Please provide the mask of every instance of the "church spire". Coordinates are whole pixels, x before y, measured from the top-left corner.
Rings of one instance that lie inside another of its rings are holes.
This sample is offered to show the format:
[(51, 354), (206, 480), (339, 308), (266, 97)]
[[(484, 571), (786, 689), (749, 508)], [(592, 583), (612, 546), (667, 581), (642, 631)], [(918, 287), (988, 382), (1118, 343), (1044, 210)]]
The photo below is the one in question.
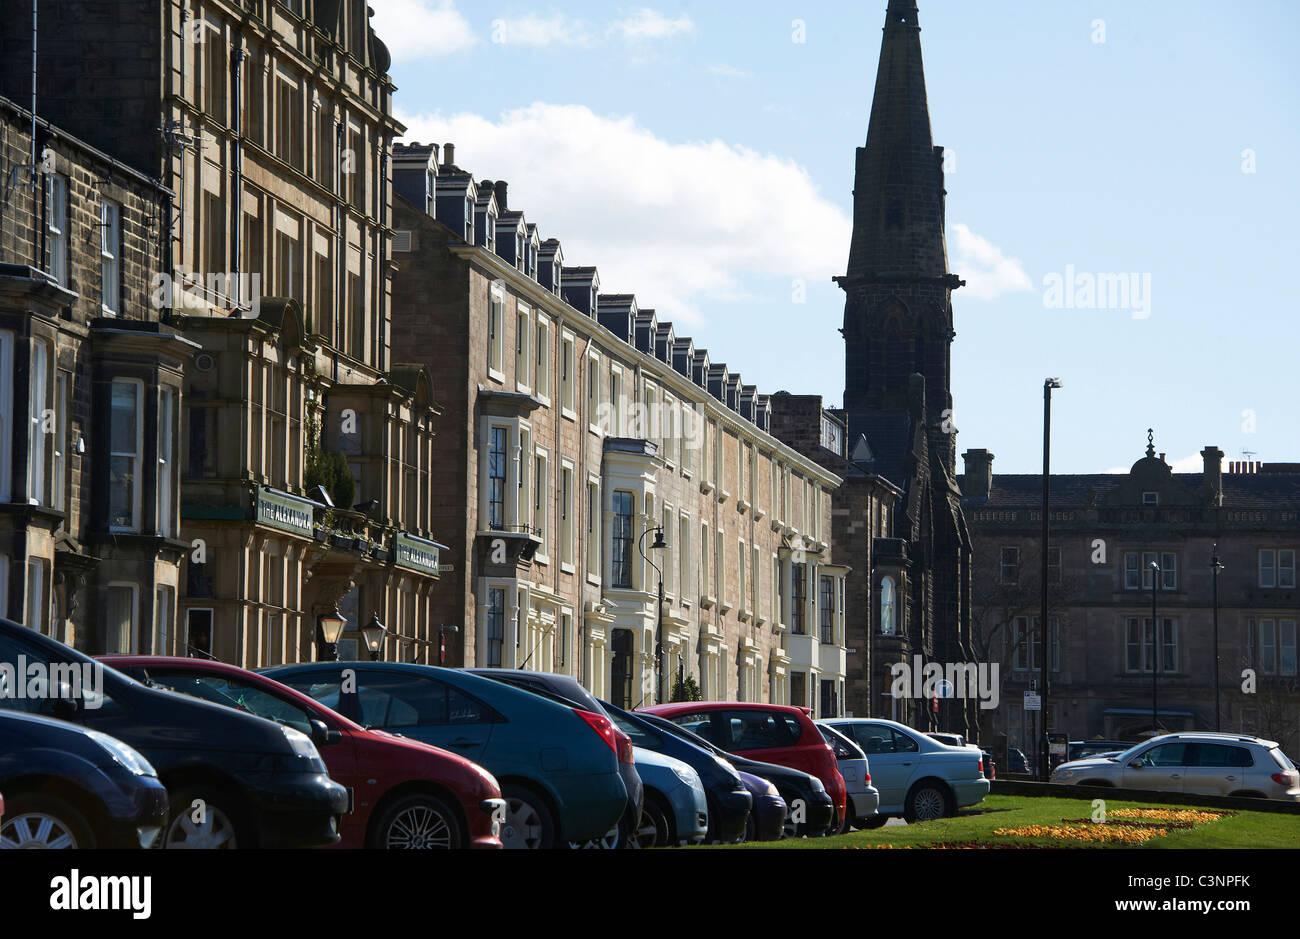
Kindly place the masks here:
[(942, 150), (933, 144), (921, 48), (918, 12), (915, 0), (889, 0), (866, 143), (858, 152), (855, 192), (855, 224), (847, 274), (849, 278), (908, 275), (939, 278), (948, 274), (944, 225), (944, 198)]

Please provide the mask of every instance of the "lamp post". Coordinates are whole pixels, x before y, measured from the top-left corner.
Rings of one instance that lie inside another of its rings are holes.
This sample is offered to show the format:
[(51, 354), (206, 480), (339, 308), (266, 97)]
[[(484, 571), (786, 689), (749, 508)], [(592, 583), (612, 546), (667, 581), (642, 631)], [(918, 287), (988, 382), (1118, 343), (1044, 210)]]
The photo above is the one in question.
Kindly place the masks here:
[(1212, 549), (1212, 557), (1211, 561), (1213, 592), (1213, 628), (1214, 662), (1215, 725), (1216, 732), (1221, 732), (1220, 685), (1219, 623), (1218, 618), (1219, 606), (1217, 585), (1219, 573), (1224, 567), (1217, 554), (1217, 542)]
[(454, 634), (459, 633), (459, 627), (455, 625), (441, 625), (439, 628), (438, 663), (440, 667), (444, 666), (445, 654), (445, 643), (444, 634), (448, 632)]
[[(338, 643), (346, 622), (336, 606), (331, 612), (321, 616), (319, 620), (322, 647), (321, 652), (321, 658), (332, 657), (333, 661), (338, 661)], [(327, 646), (329, 651), (325, 652)]]
[(379, 661), (385, 634), (387, 630), (378, 618), (377, 612), (372, 612), (372, 618), (361, 630), (365, 644), (370, 654), (371, 661)]
[(656, 534), (655, 541), (650, 546), (650, 551), (667, 549), (662, 526), (651, 528), (647, 528), (638, 541), (638, 548), (643, 560), (656, 570), (658, 577), (656, 631), (655, 646), (655, 695), (656, 703), (663, 704), (662, 679), (662, 629), (664, 596), (663, 573), (661, 568), (648, 558), (643, 540), (652, 532)]
[(1047, 781), (1049, 773), (1048, 764), (1047, 723), (1049, 660), (1049, 640), (1050, 634), (1048, 626), (1049, 608), (1048, 586), (1049, 566), (1050, 452), (1051, 403), (1051, 390), (1063, 388), (1060, 378), (1049, 378), (1044, 381), (1043, 458), (1042, 481), (1041, 557), (1041, 604), (1039, 624), (1040, 674), (1040, 712), (1042, 723), (1042, 733), (1039, 742), (1039, 781)]
[(1159, 726), (1157, 674), (1159, 665), (1160, 645), (1159, 623), (1157, 613), (1157, 595), (1161, 570), (1158, 564), (1153, 560), (1150, 564), (1152, 575), (1152, 633), (1153, 645), (1152, 668), (1153, 720), (1153, 737), (1158, 730)]

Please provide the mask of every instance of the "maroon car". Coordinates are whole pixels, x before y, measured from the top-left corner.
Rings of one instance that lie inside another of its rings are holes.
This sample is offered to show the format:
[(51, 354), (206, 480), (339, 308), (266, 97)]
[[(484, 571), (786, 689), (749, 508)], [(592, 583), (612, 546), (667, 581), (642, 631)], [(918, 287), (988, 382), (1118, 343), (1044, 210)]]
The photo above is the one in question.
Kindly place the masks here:
[(496, 779), (479, 765), (456, 754), (379, 730), (368, 730), (297, 691), (261, 675), (222, 662), (187, 658), (111, 655), (100, 659), (137, 680), (221, 704), (291, 726), (312, 737), (333, 779), (348, 789), (350, 805), (342, 823), (340, 846), (354, 848), (501, 848), (500, 827), (506, 806)]

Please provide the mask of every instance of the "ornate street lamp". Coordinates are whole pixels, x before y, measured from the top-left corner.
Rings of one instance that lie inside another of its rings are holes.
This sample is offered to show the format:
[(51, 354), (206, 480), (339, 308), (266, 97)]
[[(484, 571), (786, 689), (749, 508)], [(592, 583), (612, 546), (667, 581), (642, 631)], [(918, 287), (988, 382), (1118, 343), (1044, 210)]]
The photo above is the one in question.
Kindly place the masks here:
[(656, 703), (663, 704), (662, 677), (662, 631), (664, 596), (663, 572), (660, 566), (651, 561), (647, 555), (644, 540), (651, 532), (655, 532), (655, 540), (650, 546), (650, 551), (665, 550), (667, 547), (662, 526), (647, 528), (638, 541), (638, 548), (644, 561), (655, 569), (658, 576), (656, 636), (655, 645), (655, 691)]
[(378, 618), (377, 612), (372, 612), (372, 618), (361, 630), (365, 644), (370, 654), (372, 662), (380, 660), (383, 643), (387, 630)]
[(1218, 583), (1219, 572), (1224, 569), (1224, 565), (1218, 560), (1217, 543), (1213, 546), (1211, 564), (1213, 579), (1213, 627), (1214, 663), (1215, 721), (1215, 732), (1221, 732), (1220, 681), (1219, 624), (1218, 614), (1219, 612)]
[(332, 612), (322, 615), (319, 620), (322, 647), (321, 652), (321, 658), (331, 658), (338, 662), (338, 643), (346, 623), (345, 619), (335, 606)]
[(455, 625), (442, 625), (439, 627), (438, 664), (440, 667), (444, 666), (445, 654), (445, 633), (457, 634), (459, 631), (459, 627)]
[(1158, 733), (1159, 724), (1157, 676), (1160, 656), (1160, 640), (1159, 623), (1157, 615), (1157, 592), (1159, 588), (1161, 569), (1154, 559), (1150, 564), (1152, 575), (1152, 635), (1153, 643), (1152, 672), (1153, 714), (1153, 737)]

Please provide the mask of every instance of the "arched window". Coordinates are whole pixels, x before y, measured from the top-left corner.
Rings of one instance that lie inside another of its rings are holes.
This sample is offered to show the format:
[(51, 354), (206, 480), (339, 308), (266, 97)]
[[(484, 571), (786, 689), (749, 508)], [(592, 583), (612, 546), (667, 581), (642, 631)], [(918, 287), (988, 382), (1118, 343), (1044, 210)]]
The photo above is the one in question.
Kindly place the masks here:
[(880, 623), (882, 635), (894, 635), (896, 630), (895, 625), (895, 610), (896, 606), (894, 581), (892, 577), (886, 576), (881, 579), (880, 590)]

